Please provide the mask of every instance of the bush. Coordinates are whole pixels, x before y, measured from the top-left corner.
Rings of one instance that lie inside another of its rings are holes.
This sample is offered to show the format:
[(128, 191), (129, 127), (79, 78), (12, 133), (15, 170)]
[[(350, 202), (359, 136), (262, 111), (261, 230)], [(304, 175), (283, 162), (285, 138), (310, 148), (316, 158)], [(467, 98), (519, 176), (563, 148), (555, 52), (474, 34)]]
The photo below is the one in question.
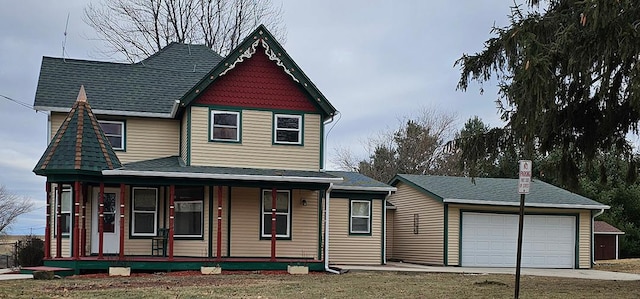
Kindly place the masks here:
[(18, 258), (19, 264), (23, 267), (39, 266), (43, 265), (44, 249), (44, 241), (40, 239), (33, 236), (27, 236), (23, 240), (19, 242), (18, 254)]

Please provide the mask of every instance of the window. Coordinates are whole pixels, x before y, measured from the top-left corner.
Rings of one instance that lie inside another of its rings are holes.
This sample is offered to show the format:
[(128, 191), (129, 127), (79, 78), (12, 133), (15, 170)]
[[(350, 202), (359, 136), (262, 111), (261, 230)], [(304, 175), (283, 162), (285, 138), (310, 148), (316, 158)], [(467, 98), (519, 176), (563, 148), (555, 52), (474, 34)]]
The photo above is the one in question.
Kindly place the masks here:
[[(281, 238), (290, 238), (290, 191), (282, 191), (278, 190), (276, 197), (276, 237)], [(262, 230), (261, 237), (267, 238), (271, 238), (272, 220), (272, 190), (263, 190), (262, 201)]]
[(99, 123), (105, 135), (110, 142), (113, 149), (118, 150), (125, 150), (124, 144), (125, 136), (124, 126), (124, 122), (120, 121), (108, 121), (100, 120)]
[[(153, 188), (134, 187), (132, 192), (133, 196), (132, 198), (133, 202), (132, 206), (133, 210), (132, 217), (132, 236), (155, 236), (157, 232), (156, 230), (157, 216), (157, 207), (158, 203), (157, 198), (157, 189)], [(106, 209), (106, 201), (107, 197), (105, 195), (105, 211)]]
[(352, 200), (350, 204), (350, 233), (355, 234), (371, 234), (370, 226), (371, 228), (371, 202), (362, 200)]
[(302, 115), (286, 115), (276, 114), (274, 122), (274, 137), (275, 143), (280, 144), (302, 144)]
[[(73, 202), (72, 197), (71, 187), (68, 185), (63, 185), (61, 200), (58, 197), (57, 188), (60, 188), (60, 186), (57, 187), (55, 192), (56, 202), (54, 208), (55, 221), (56, 225), (54, 229), (54, 235), (57, 235), (57, 225), (60, 225), (61, 231), (61, 236), (68, 236), (70, 232), (71, 224), (71, 211)], [(58, 204), (61, 204), (60, 223), (57, 222), (57, 215), (58, 211), (57, 208)]]
[(174, 204), (175, 208), (174, 221), (175, 235), (181, 237), (203, 237), (203, 211), (204, 187), (176, 187), (176, 198)]
[(216, 141), (224, 141), (239, 142), (240, 140), (239, 132), (240, 114), (239, 112), (225, 111), (221, 111), (211, 110), (211, 131), (210, 136), (211, 140)]
[(116, 215), (116, 193), (106, 193), (105, 191), (104, 197), (103, 220), (103, 229), (104, 233), (115, 233)]

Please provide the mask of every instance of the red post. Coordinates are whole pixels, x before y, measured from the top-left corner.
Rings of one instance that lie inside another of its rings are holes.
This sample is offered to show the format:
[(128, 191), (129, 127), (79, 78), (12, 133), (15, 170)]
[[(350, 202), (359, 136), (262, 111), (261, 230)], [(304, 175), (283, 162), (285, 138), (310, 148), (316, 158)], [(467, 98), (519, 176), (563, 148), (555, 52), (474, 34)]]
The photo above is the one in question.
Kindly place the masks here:
[(104, 183), (100, 183), (99, 200), (99, 209), (98, 222), (99, 238), (99, 242), (98, 259), (103, 259), (103, 255), (104, 233)]
[(124, 201), (125, 199), (125, 184), (120, 184), (120, 233), (119, 252), (119, 256), (120, 260), (124, 259), (124, 229), (125, 223), (124, 225), (125, 215), (124, 217), (125, 209)]
[(45, 244), (45, 250), (44, 259), (51, 259), (51, 227), (50, 229), (51, 223), (51, 197), (50, 199), (51, 193), (51, 183), (46, 181), (46, 215), (45, 238), (44, 242)]
[(271, 261), (275, 261), (276, 257), (276, 220), (277, 198), (277, 190), (276, 188), (272, 188), (272, 209), (271, 230)]
[(222, 228), (222, 186), (218, 186), (218, 203), (217, 224), (217, 257), (218, 261), (220, 261), (222, 256), (221, 257)]
[(86, 193), (87, 189), (86, 188), (86, 184), (82, 184), (82, 214), (81, 216), (82, 220), (81, 237), (81, 241), (80, 254), (82, 257), (86, 256), (86, 202), (88, 197), (87, 197)]
[(61, 237), (62, 233), (61, 220), (62, 216), (61, 215), (62, 190), (63, 186), (63, 185), (59, 183), (57, 185), (57, 201), (56, 206), (57, 204), (56, 210), (57, 208), (56, 221), (56, 258), (61, 258), (62, 256), (61, 252), (62, 246)]
[(79, 227), (80, 213), (79, 209), (80, 207), (80, 201), (81, 193), (80, 182), (76, 181), (74, 185), (74, 210), (73, 233), (72, 237), (73, 245), (73, 259), (78, 261), (79, 257), (80, 233)]
[(171, 261), (173, 260), (174, 238), (174, 214), (175, 208), (174, 204), (175, 194), (175, 185), (170, 185), (170, 189), (169, 216), (169, 242), (168, 246), (169, 251), (168, 256), (169, 254), (169, 260)]

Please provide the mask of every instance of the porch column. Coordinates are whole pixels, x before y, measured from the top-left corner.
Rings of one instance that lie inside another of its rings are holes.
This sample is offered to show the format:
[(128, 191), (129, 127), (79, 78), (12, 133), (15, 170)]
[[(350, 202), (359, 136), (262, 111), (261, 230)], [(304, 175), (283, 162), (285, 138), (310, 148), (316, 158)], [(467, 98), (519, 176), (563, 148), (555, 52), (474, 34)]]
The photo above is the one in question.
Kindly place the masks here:
[(73, 259), (78, 261), (79, 257), (80, 233), (79, 227), (80, 213), (80, 199), (81, 195), (80, 182), (76, 181), (74, 184), (74, 195), (73, 199), (74, 203), (74, 209), (73, 232), (72, 238), (73, 248)]
[(174, 240), (174, 213), (175, 209), (174, 205), (175, 193), (175, 185), (170, 185), (169, 204), (169, 237), (168, 235), (169, 240), (168, 249), (169, 260), (172, 261), (174, 257), (173, 258)]
[(46, 216), (45, 237), (44, 241), (45, 245), (44, 259), (50, 259), (51, 257), (51, 227), (50, 229), (51, 223), (51, 187), (51, 183), (47, 181), (46, 184)]
[(99, 208), (98, 217), (98, 222), (99, 238), (98, 259), (103, 259), (103, 254), (104, 232), (104, 226), (103, 228), (104, 222), (104, 184), (102, 181), (100, 184), (99, 199), (99, 203), (98, 210)]
[(56, 223), (55, 221), (56, 229), (56, 258), (60, 258), (62, 257), (61, 250), (61, 237), (62, 233), (61, 220), (61, 212), (62, 190), (62, 184), (58, 182), (57, 186), (57, 190), (56, 211), (57, 211), (56, 216)]
[(119, 252), (119, 256), (120, 260), (124, 259), (124, 225), (125, 215), (124, 217), (125, 209), (124, 201), (125, 199), (125, 184), (121, 183), (123, 184), (120, 184), (120, 233)]
[(272, 208), (271, 229), (271, 261), (275, 261), (276, 257), (276, 222), (277, 196), (277, 190), (276, 188), (272, 188)]
[(87, 194), (87, 185), (83, 183), (81, 188), (82, 190), (82, 213), (81, 217), (82, 221), (81, 234), (81, 238), (80, 255), (83, 257), (87, 256), (86, 255), (86, 205), (88, 197)]
[(220, 261), (222, 256), (221, 256), (222, 228), (222, 186), (218, 186), (218, 203), (217, 224), (217, 260)]

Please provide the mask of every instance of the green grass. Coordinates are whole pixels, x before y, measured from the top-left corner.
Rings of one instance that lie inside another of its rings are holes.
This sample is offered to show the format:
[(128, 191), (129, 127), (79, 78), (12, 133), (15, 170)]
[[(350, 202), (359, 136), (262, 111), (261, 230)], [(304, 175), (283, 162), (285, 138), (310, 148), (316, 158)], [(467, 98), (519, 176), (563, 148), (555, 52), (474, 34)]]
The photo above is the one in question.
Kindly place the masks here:
[[(474, 275), (452, 274), (378, 272), (352, 272), (341, 275), (315, 274), (298, 276), (283, 274), (276, 275), (262, 274), (251, 274), (175, 276), (171, 274), (123, 278), (106, 277), (98, 278), (77, 277), (50, 281), (20, 280), (12, 281), (0, 281), (0, 298), (199, 298), (391, 298), (506, 298), (513, 297), (514, 277), (510, 275)], [(523, 276), (521, 280), (521, 298), (637, 298), (640, 287), (640, 281), (606, 281)]]

